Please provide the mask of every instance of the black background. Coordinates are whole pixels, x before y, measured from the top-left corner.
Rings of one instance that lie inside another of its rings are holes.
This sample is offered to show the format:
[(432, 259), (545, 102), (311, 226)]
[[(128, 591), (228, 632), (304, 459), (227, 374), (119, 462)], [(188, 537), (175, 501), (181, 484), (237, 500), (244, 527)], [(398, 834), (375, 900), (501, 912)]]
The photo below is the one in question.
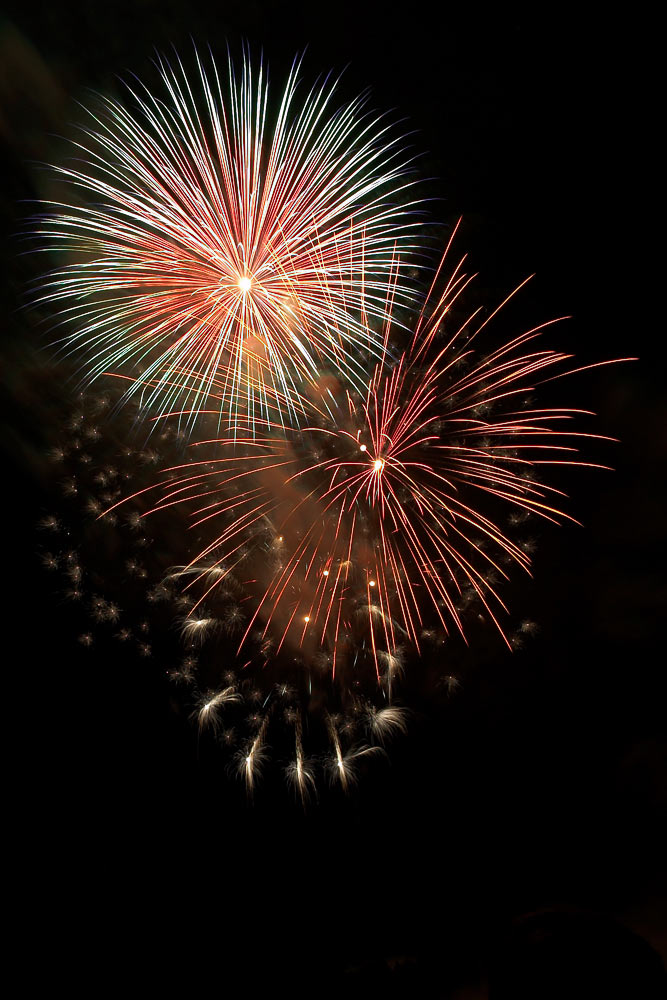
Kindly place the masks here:
[[(405, 6), (274, 3), (147, 3), (14, 4), (0, 23), (0, 120), (7, 173), (1, 201), (6, 233), (3, 345), (8, 364), (4, 392), (6, 582), (11, 599), (4, 625), (10, 781), (20, 887), (17, 917), (42, 971), (74, 980), (89, 968), (134, 979), (138, 957), (147, 985), (177, 965), (229, 987), (233, 957), (239, 957), (250, 996), (254, 977), (269, 970), (322, 993), (348, 967), (379, 968), (402, 956), (438, 970), (439, 996), (481, 981), (489, 952), (512, 916), (540, 907), (570, 905), (610, 913), (665, 951), (663, 900), (665, 819), (664, 516), (665, 404), (654, 240), (657, 214), (651, 26), (545, 7), (538, 13)], [(87, 88), (114, 89), (114, 73), (146, 71), (153, 49), (187, 48), (191, 38), (223, 57), (225, 39), (262, 46), (278, 83), (296, 52), (308, 45), (305, 74), (344, 68), (343, 94), (371, 85), (374, 105), (404, 119), (433, 195), (432, 214), (448, 226), (464, 215), (461, 242), (482, 274), (479, 291), (491, 301), (535, 271), (516, 320), (530, 323), (569, 314), (550, 342), (586, 361), (639, 355), (640, 361), (574, 377), (558, 398), (597, 412), (594, 430), (620, 438), (619, 445), (591, 445), (590, 457), (614, 466), (614, 472), (574, 472), (563, 480), (582, 528), (536, 529), (535, 581), (517, 581), (510, 600), (517, 616), (536, 619), (542, 631), (519, 655), (486, 645), (471, 651), (464, 686), (451, 704), (421, 711), (410, 736), (349, 801), (328, 793), (306, 813), (270, 787), (252, 803), (214, 767), (198, 759), (191, 742), (170, 719), (167, 688), (158, 665), (121, 661), (116, 649), (81, 650), (51, 581), (41, 571), (35, 523), (52, 504), (42, 466), (57, 390), (40, 376), (39, 334), (20, 310), (24, 283), (40, 269), (34, 256), (18, 257), (23, 200), (41, 193), (38, 161), (53, 158)]]

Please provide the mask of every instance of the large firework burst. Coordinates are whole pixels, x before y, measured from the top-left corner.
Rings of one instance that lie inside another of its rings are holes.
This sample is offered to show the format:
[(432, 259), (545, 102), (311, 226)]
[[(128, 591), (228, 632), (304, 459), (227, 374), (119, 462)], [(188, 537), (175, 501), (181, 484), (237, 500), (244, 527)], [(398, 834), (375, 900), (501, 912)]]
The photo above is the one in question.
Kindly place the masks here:
[[(367, 384), (361, 357), (382, 352), (381, 323), (385, 316), (388, 284), (393, 280), (397, 255), (406, 255), (414, 244), (405, 191), (412, 184), (406, 159), (386, 120), (367, 112), (365, 96), (337, 105), (337, 81), (328, 78), (299, 93), (300, 60), (295, 61), (276, 110), (271, 105), (265, 67), (244, 57), (239, 73), (229, 57), (226, 83), (212, 60), (207, 71), (196, 53), (198, 71), (192, 76), (158, 58), (161, 93), (152, 93), (140, 83), (126, 84), (126, 103), (102, 96), (77, 147), (77, 162), (57, 169), (72, 191), (72, 204), (52, 203), (39, 228), (48, 249), (68, 251), (71, 258), (49, 275), (38, 296), (56, 307), (66, 330), (65, 344), (83, 351), (85, 378), (91, 381), (106, 372), (130, 375), (128, 393), (139, 393), (144, 407), (187, 410), (192, 424), (209, 389), (216, 383), (222, 424), (233, 427), (242, 418), (300, 422), (303, 406), (298, 387), (316, 378), (322, 363), (359, 387)], [(278, 394), (284, 403), (277, 412), (270, 401)]]

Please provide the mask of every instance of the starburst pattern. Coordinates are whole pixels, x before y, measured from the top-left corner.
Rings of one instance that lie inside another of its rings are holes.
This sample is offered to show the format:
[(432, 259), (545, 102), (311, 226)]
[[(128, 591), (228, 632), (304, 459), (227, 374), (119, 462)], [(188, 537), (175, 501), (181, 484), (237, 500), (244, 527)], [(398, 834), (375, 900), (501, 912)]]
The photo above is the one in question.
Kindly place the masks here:
[[(447, 634), (453, 629), (465, 635), (461, 609), (475, 599), (511, 648), (500, 618), (507, 611), (498, 587), (513, 565), (530, 572), (530, 545), (514, 542), (498, 517), (503, 507), (555, 521), (565, 518), (562, 493), (536, 477), (550, 464), (590, 465), (576, 456), (576, 439), (593, 436), (568, 427), (581, 411), (521, 405), (539, 383), (555, 376), (571, 356), (538, 346), (544, 327), (536, 327), (485, 354), (475, 346), (492, 315), (480, 322), (477, 310), (466, 314), (442, 340), (450, 311), (469, 283), (463, 258), (439, 292), (429, 292), (411, 338), (396, 361), (377, 363), (364, 395), (348, 388), (324, 409), (309, 406), (312, 423), (295, 432), (252, 434), (193, 445), (206, 451), (208, 457), (172, 468), (157, 489), (163, 494), (146, 516), (186, 503), (198, 530), (212, 530), (212, 539), (187, 568), (187, 590), (197, 595), (192, 613), (234, 574), (245, 577), (247, 623), (239, 642), (239, 650), (254, 632), (273, 643), (271, 651), (296, 650), (310, 666), (322, 658), (345, 685), (366, 661), (372, 663), (375, 677), (389, 694), (401, 667), (403, 646), (419, 651), (429, 620)], [(384, 333), (387, 344), (393, 328), (387, 322)]]
[[(301, 61), (296, 59), (275, 113), (269, 95), (266, 67), (245, 56), (238, 73), (230, 57), (226, 83), (212, 60), (207, 70), (196, 52), (197, 73), (188, 76), (179, 60), (174, 68), (158, 57), (159, 89), (154, 93), (138, 82), (126, 85), (126, 102), (102, 96), (77, 147), (77, 163), (57, 169), (74, 194), (71, 204), (51, 204), (39, 227), (46, 248), (69, 253), (69, 258), (43, 281), (37, 298), (55, 308), (67, 330), (64, 344), (83, 353), (85, 378), (92, 381), (104, 373), (128, 376), (127, 395), (139, 394), (143, 410), (186, 409), (191, 429), (213, 383), (218, 385), (221, 424), (230, 427), (258, 416), (287, 423), (301, 420), (303, 386), (318, 380), (323, 365), (358, 385), (365, 384), (364, 356), (383, 352), (381, 329), (392, 275), (399, 299), (405, 292), (395, 281), (396, 258), (410, 253), (417, 242), (409, 212), (411, 172), (400, 142), (386, 120), (367, 111), (367, 97), (338, 103), (338, 81), (328, 77), (304, 93), (299, 83)], [(278, 411), (272, 404), (277, 394), (283, 403)]]

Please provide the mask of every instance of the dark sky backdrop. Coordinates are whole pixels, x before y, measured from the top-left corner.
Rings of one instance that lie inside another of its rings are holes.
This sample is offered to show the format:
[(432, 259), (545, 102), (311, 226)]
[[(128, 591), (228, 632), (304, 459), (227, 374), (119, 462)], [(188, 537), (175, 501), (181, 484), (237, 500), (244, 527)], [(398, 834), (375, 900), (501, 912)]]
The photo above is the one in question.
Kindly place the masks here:
[(613, 473), (574, 472), (565, 480), (583, 528), (538, 529), (534, 583), (517, 581), (510, 598), (514, 612), (537, 620), (542, 632), (516, 657), (484, 644), (471, 652), (466, 682), (456, 700), (415, 722), (413, 733), (349, 802), (332, 795), (306, 815), (269, 790), (250, 808), (170, 721), (167, 689), (157, 664), (122, 661), (116, 648), (84, 651), (39, 562), (35, 522), (53, 503), (41, 468), (58, 387), (44, 385), (29, 317), (16, 311), (23, 283), (39, 269), (34, 257), (18, 259), (16, 241), (5, 244), (3, 346), (8, 363), (3, 398), (6, 456), (6, 581), (17, 600), (6, 621), (6, 715), (13, 735), (7, 762), (18, 803), (10, 821), (18, 830), (26, 874), (22, 913), (52, 970), (88, 963), (90, 954), (121, 965), (160, 927), (162, 946), (153, 955), (163, 970), (175, 954), (197, 969), (211, 961), (224, 985), (224, 953), (242, 943), (260, 965), (270, 942), (280, 950), (270, 959), (317, 989), (319, 970), (406, 954), (438, 962), (448, 988), (481, 975), (490, 945), (513, 915), (541, 906), (568, 904), (614, 913), (658, 945), (666, 930), (661, 915), (665, 824), (664, 485), (666, 446), (662, 316), (653, 306), (652, 226), (658, 196), (650, 174), (655, 156), (649, 25), (622, 23), (549, 7), (534, 15), (498, 9), (494, 15), (405, 3), (396, 15), (377, 4), (217, 3), (215, 13), (193, 2), (11, 4), (0, 26), (0, 126), (7, 169), (0, 202), (8, 235), (21, 228), (19, 199), (35, 197), (42, 181), (28, 161), (52, 158), (86, 89), (112, 87), (114, 73), (145, 70), (153, 48), (187, 47), (190, 36), (223, 55), (225, 38), (263, 46), (277, 83), (295, 52), (308, 44), (306, 75), (346, 66), (344, 93), (371, 85), (374, 105), (406, 118), (434, 196), (433, 215), (448, 224), (464, 215), (462, 242), (482, 274), (480, 293), (492, 299), (536, 271), (516, 319), (536, 322), (567, 313), (574, 317), (551, 334), (551, 346), (574, 350), (583, 361), (638, 354), (641, 362), (576, 378), (560, 388), (558, 400), (597, 411), (595, 430), (621, 438), (619, 445), (590, 447), (592, 457), (616, 467)]

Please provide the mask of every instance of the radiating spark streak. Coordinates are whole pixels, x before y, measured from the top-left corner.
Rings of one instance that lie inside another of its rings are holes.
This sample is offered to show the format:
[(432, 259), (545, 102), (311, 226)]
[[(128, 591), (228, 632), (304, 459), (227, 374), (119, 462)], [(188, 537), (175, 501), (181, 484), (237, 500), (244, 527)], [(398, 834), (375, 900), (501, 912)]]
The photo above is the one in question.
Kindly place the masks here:
[(371, 734), (379, 743), (383, 744), (398, 733), (406, 734), (407, 730), (407, 714), (405, 710), (396, 706), (391, 706), (378, 709), (373, 705), (369, 704), (365, 707), (368, 728)]
[(265, 738), (268, 725), (268, 714), (264, 719), (260, 728), (254, 739), (248, 742), (245, 750), (241, 751), (237, 758), (238, 773), (244, 780), (248, 794), (252, 795), (257, 781), (261, 774), (267, 755), (267, 749), (265, 745)]
[(241, 701), (241, 696), (232, 685), (218, 692), (210, 692), (201, 696), (195, 715), (200, 732), (208, 727), (216, 732), (221, 723), (221, 714), (223, 707)]
[(294, 720), (295, 738), (295, 757), (286, 768), (286, 772), (288, 781), (299, 795), (304, 805), (315, 792), (315, 777), (311, 766), (305, 756), (303, 746), (301, 717), (297, 714)]
[(366, 756), (382, 753), (382, 748), (377, 746), (371, 747), (362, 747), (344, 752), (341, 743), (339, 734), (334, 719), (327, 713), (327, 726), (332, 747), (333, 753), (328, 762), (329, 771), (332, 782), (339, 784), (344, 791), (348, 792), (357, 781), (357, 774), (356, 761)]
[(220, 623), (213, 617), (208, 617), (201, 615), (189, 616), (182, 621), (181, 633), (184, 639), (193, 645), (202, 645), (209, 636), (218, 629)]

